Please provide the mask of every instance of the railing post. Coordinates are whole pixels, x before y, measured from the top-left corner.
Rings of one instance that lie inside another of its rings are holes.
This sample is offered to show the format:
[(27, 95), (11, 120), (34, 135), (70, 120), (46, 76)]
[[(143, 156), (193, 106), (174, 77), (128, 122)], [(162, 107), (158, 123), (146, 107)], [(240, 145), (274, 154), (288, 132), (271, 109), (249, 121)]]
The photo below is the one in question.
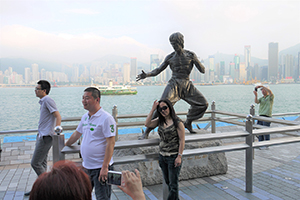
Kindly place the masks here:
[(211, 110), (211, 133), (216, 133), (216, 128), (215, 113), (215, 101), (212, 101)]
[(252, 193), (253, 191), (253, 137), (252, 133), (253, 133), (252, 115), (248, 115), (246, 119), (246, 130), (249, 134), (246, 138), (246, 144), (250, 147), (246, 149), (246, 192), (248, 193)]
[(118, 139), (118, 117), (117, 119), (118, 112), (117, 107), (118, 106), (114, 105), (112, 111), (112, 115), (114, 118), (117, 126), (116, 127), (116, 132), (115, 141), (119, 140)]
[(53, 144), (52, 148), (53, 154), (53, 164), (58, 161), (63, 160), (65, 160), (65, 154), (60, 151), (64, 148), (65, 144), (65, 139), (63, 134), (59, 135), (53, 135)]
[[(253, 104), (251, 104), (250, 109), (250, 115), (255, 116), (255, 105)], [(253, 117), (252, 122), (254, 125), (254, 119)]]
[[(250, 115), (255, 116), (255, 105), (253, 104), (251, 104), (250, 109)], [(252, 125), (255, 124), (255, 121), (253, 117), (252, 120)], [(253, 150), (253, 160), (255, 155), (254, 152), (254, 148)], [(253, 136), (253, 143), (255, 140), (255, 136)]]

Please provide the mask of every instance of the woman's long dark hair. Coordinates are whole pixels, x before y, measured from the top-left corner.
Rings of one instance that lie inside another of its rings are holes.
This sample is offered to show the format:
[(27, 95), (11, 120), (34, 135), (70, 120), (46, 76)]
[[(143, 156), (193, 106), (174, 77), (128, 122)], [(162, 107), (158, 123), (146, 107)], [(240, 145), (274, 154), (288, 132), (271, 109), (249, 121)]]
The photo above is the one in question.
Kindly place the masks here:
[[(159, 105), (162, 102), (166, 103), (168, 107), (170, 112), (170, 116), (172, 120), (175, 127), (176, 129), (178, 126), (178, 121), (177, 117), (178, 118), (176, 114), (173, 106), (171, 102), (167, 99), (164, 99), (159, 101)], [(158, 105), (157, 107), (157, 111), (159, 119), (159, 125), (164, 126), (162, 125), (166, 124), (166, 121), (164, 116), (162, 116), (162, 115), (158, 110), (158, 109), (160, 106)]]

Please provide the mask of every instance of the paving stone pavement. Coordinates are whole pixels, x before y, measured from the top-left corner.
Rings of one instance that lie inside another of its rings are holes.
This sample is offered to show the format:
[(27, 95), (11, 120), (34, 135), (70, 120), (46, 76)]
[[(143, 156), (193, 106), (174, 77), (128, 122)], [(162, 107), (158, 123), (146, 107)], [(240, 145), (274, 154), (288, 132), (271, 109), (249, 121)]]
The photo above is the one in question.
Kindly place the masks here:
[[(226, 152), (226, 156), (228, 161), (228, 170), (227, 174), (188, 180), (186, 181), (180, 181), (179, 185), (180, 193), (180, 199), (185, 200), (214, 199), (218, 200), (249, 199), (271, 199), (278, 200), (282, 199), (287, 200), (300, 200), (300, 144), (297, 143), (273, 146), (266, 150), (255, 149), (254, 153), (253, 170), (254, 174), (253, 179), (253, 193), (245, 193), (245, 151)], [(7, 200), (13, 199), (18, 200), (29, 199), (28, 197), (24, 197), (24, 193), (30, 190), (36, 178), (36, 174), (32, 169), (30, 165), (30, 157), (22, 157), (22, 163), (8, 164), (4, 161), (0, 163), (0, 199)], [(147, 200), (162, 200), (162, 185), (144, 186), (144, 192)], [(131, 198), (116, 187), (113, 188), (112, 200), (126, 200)], [(52, 164), (50, 160), (49, 167)], [(34, 146), (34, 143), (29, 144)], [(95, 198), (93, 193), (93, 200)]]

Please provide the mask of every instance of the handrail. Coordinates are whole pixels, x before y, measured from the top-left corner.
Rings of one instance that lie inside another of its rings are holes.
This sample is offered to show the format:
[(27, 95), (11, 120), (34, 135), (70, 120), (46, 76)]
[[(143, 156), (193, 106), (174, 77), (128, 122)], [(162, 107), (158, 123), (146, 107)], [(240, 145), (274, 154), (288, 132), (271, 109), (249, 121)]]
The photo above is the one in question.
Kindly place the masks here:
[[(253, 184), (252, 185), (253, 171), (253, 148), (257, 148), (264, 145), (278, 145), (296, 142), (300, 142), (300, 137), (293, 137), (278, 139), (270, 141), (258, 142), (254, 142), (254, 136), (265, 134), (281, 133), (300, 130), (300, 125), (298, 122), (272, 118), (256, 116), (254, 107), (252, 104), (250, 111), (251, 115), (247, 115), (229, 112), (221, 111), (215, 109), (215, 102), (213, 102), (211, 106), (211, 110), (207, 110), (205, 114), (211, 114), (211, 117), (204, 117), (196, 121), (211, 121), (211, 133), (207, 134), (199, 134), (186, 136), (186, 143), (220, 139), (227, 139), (239, 137), (245, 137), (245, 143), (201, 148), (184, 150), (183, 156), (188, 156), (230, 151), (245, 150), (246, 156), (246, 192), (252, 192)], [(53, 162), (64, 159), (66, 154), (73, 153), (78, 153), (80, 150), (80, 146), (76, 145), (71, 147), (65, 147), (64, 145), (65, 139), (63, 134), (61, 135), (55, 135), (53, 138)], [(114, 148), (116, 149), (157, 146), (159, 142), (159, 139), (150, 139), (146, 140), (117, 141)], [(118, 119), (144, 118), (148, 115), (146, 114), (117, 115), (116, 105), (113, 110), (113, 116), (116, 120), (118, 128), (123, 127), (138, 126), (145, 125), (143, 120), (136, 122), (118, 122)], [(119, 164), (141, 161), (156, 160), (158, 156), (155, 154), (148, 154), (144, 155), (124, 156), (121, 158), (115, 158), (115, 162)], [(240, 131), (217, 133), (216, 135), (216, 121), (224, 122), (238, 125), (239, 126), (244, 126), (246, 131)], [(286, 126), (267, 128), (260, 125), (253, 124), (254, 120), (262, 120), (281, 124)], [(0, 131), (0, 134), (23, 133), (37, 132), (36, 128), (35, 129), (21, 130)], [(62, 122), (80, 121), (81, 117), (62, 118)], [(64, 130), (75, 130), (78, 125), (63, 125)], [(286, 113), (272, 114), (275, 116), (298, 115), (300, 112), (295, 112), (291, 113)], [(216, 114), (231, 116), (229, 117), (216, 117)], [(185, 115), (187, 112), (178, 112), (177, 115)], [(235, 119), (246, 119), (245, 121), (237, 120)]]
[[(246, 154), (246, 187), (245, 191), (251, 193), (253, 190), (253, 185), (252, 181), (253, 177), (253, 148), (257, 148), (266, 145), (272, 146), (273, 145), (279, 145), (297, 142), (300, 142), (300, 137), (293, 137), (278, 139), (270, 141), (258, 142), (254, 142), (253, 136), (257, 135), (266, 134), (279, 133), (289, 131), (296, 131), (300, 130), (300, 125), (296, 125), (281, 127), (269, 128), (257, 129), (253, 130), (253, 125), (252, 116), (248, 115), (246, 119), (246, 131), (242, 131), (226, 132), (215, 134), (216, 133), (190, 135), (186, 136), (186, 143), (220, 139), (228, 139), (238, 137), (245, 137), (245, 143), (241, 143), (222, 146), (217, 146), (200, 148), (184, 150), (183, 156), (192, 156), (206, 154), (225, 152), (236, 151), (241, 150), (245, 150)], [(142, 140), (118, 141), (115, 144), (115, 149), (121, 149), (143, 147), (157, 146), (159, 143), (159, 139), (158, 138), (154, 139)], [(153, 153), (149, 154), (117, 157), (114, 158), (116, 164), (126, 164), (134, 162), (144, 161), (144, 162), (158, 159), (158, 155)], [(70, 147), (66, 146), (62, 146), (60, 153), (64, 155), (72, 153), (80, 153), (80, 145), (75, 145)], [(64, 156), (60, 158), (64, 158)]]
[[(244, 126), (245, 124), (244, 122), (234, 121), (233, 119), (245, 118), (247, 116), (243, 114), (239, 114), (228, 112), (216, 110), (215, 109), (214, 113), (219, 114), (233, 116), (231, 117), (217, 117), (213, 120), (217, 121), (224, 122), (241, 126)], [(263, 117), (257, 116), (253, 116), (253, 119), (262, 119), (265, 121), (277, 123), (285, 125), (295, 125), (299, 124), (299, 123), (291, 121), (278, 119)], [(36, 132), (39, 130), (35, 129), (26, 129), (24, 130), (14, 130), (0, 131), (0, 135), (9, 134), (23, 134)], [(137, 122), (120, 122), (118, 123), (118, 127), (140, 126), (144, 125), (145, 121), (139, 121)], [(132, 114), (130, 115), (118, 115), (117, 118), (119, 119), (138, 118), (147, 117), (147, 114)], [(80, 121), (82, 117), (64, 117), (63, 119), (62, 117), (62, 122)], [(281, 113), (273, 114), (273, 116), (279, 116), (296, 115), (300, 114), (300, 112), (294, 112), (290, 113)], [(64, 125), (66, 126), (62, 126), (64, 130), (75, 130), (77, 126), (78, 125)], [(203, 117), (203, 118), (193, 121), (195, 122), (199, 122), (208, 121), (212, 120), (211, 117)], [(178, 115), (183, 115), (187, 114), (187, 112), (179, 112)], [(204, 114), (212, 113), (211, 109)]]
[[(238, 137), (245, 137), (249, 135), (249, 133), (245, 131), (237, 131), (228, 133), (212, 134), (201, 134), (189, 135), (185, 137), (185, 143), (197, 142), (204, 141), (222, 139), (226, 139)], [(120, 141), (116, 141), (114, 149), (121, 149), (132, 148), (143, 147), (156, 146), (158, 145), (160, 140), (158, 138), (154, 139), (140, 140)], [(79, 145), (74, 145), (72, 146), (65, 146), (62, 150), (62, 152), (66, 154), (75, 153), (79, 153), (80, 151)]]
[[(259, 116), (255, 116), (255, 110), (252, 104), (250, 111), (251, 115), (247, 115), (221, 111), (215, 109), (215, 102), (212, 101), (211, 110), (206, 113), (210, 113), (211, 117), (205, 117), (196, 121), (211, 121), (211, 134), (199, 134), (186, 136), (186, 143), (220, 139), (227, 139), (239, 137), (244, 137), (246, 143), (221, 146), (208, 147), (184, 150), (183, 155), (184, 156), (198, 155), (230, 151), (245, 150), (246, 156), (246, 185), (245, 192), (253, 192), (253, 163), (254, 153), (253, 149), (267, 144), (270, 146), (296, 142), (300, 142), (300, 137), (296, 137), (284, 138), (280, 140), (275, 140), (258, 143), (254, 142), (254, 136), (263, 134), (282, 133), (290, 131), (296, 131), (300, 130), (300, 125), (296, 122)], [(159, 143), (158, 137), (157, 139), (123, 141), (117, 141), (115, 144), (115, 149), (121, 149), (143, 147), (157, 146)], [(159, 155), (151, 153), (153, 154), (126, 156), (114, 158), (116, 164), (124, 164), (133, 162), (157, 160)], [(216, 121), (224, 122), (234, 124), (241, 126), (245, 126), (246, 131), (240, 131), (221, 133), (216, 134)], [(60, 152), (60, 156), (65, 154), (74, 153), (80, 153), (80, 145), (76, 145), (69, 147), (61, 146)], [(268, 121), (288, 126), (271, 128), (267, 128), (263, 126), (254, 124), (254, 120)], [(115, 119), (126, 119), (134, 117), (146, 117), (146, 114), (132, 115), (117, 115), (116, 105), (113, 111)], [(117, 123), (119, 127), (125, 127), (130, 126), (143, 125), (145, 121), (141, 121), (137, 122), (123, 122)], [(295, 115), (299, 113), (295, 112), (293, 113), (281, 113), (280, 115)], [(228, 115), (231, 117), (216, 117), (216, 114), (224, 115)], [(246, 118), (246, 121), (236, 120), (241, 118)], [(187, 112), (181, 112), (177, 115), (183, 115)], [(274, 116), (280, 116), (278, 115), (274, 114)]]

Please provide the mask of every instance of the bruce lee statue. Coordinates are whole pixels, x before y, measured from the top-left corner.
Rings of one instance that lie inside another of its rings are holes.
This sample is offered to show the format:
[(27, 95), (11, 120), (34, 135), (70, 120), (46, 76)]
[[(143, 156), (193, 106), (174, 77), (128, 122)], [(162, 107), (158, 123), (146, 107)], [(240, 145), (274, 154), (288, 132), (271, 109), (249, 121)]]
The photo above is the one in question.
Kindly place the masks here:
[[(168, 55), (160, 66), (150, 72), (146, 73), (142, 70), (142, 73), (138, 74), (136, 78), (136, 81), (150, 77), (156, 76), (160, 73), (167, 68), (168, 64), (172, 72), (172, 76), (164, 90), (161, 99), (168, 99), (174, 104), (181, 99), (185, 101), (190, 105), (184, 125), (188, 129), (190, 133), (196, 133), (192, 127), (192, 121), (201, 118), (204, 114), (208, 106), (207, 101), (200, 91), (195, 87), (189, 77), (194, 65), (201, 73), (205, 73), (205, 68), (198, 59), (195, 53), (184, 49), (184, 37), (181, 33), (177, 32), (170, 35), (169, 40), (174, 50), (175, 51)], [(139, 139), (148, 139), (149, 134), (152, 129), (148, 127), (143, 134)], [(152, 118), (158, 117), (157, 113), (155, 112)]]

